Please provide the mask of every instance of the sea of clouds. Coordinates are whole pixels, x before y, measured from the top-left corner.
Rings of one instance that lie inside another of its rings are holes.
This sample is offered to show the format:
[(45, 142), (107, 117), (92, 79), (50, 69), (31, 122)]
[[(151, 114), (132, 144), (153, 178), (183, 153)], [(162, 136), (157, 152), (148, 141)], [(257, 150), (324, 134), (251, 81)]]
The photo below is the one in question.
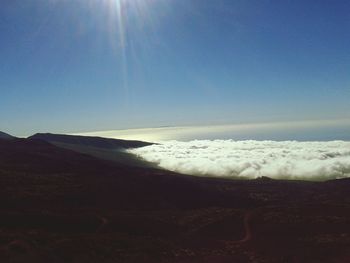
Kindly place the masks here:
[(191, 175), (221, 177), (253, 179), (263, 176), (280, 179), (326, 180), (330, 179), (350, 177), (350, 142), (342, 141), (316, 142), (280, 141), (265, 141), (247, 140), (243, 141), (225, 140), (195, 140), (187, 142), (173, 141), (168, 141), (145, 147), (130, 150), (130, 152), (150, 162), (156, 163), (161, 167), (169, 170)]

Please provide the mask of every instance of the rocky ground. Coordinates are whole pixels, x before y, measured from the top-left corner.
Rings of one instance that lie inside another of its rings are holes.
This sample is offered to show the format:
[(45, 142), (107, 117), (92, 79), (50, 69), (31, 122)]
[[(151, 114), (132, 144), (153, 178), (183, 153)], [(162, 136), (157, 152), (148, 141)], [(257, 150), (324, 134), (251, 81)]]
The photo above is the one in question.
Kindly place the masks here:
[(135, 167), (105, 160), (58, 147), (44, 141), (23, 139), (0, 140), (0, 262), (167, 262), (171, 263), (242, 262), (350, 262), (350, 181), (346, 179), (326, 182), (278, 181), (265, 178), (249, 181), (234, 181), (192, 177), (150, 168)]

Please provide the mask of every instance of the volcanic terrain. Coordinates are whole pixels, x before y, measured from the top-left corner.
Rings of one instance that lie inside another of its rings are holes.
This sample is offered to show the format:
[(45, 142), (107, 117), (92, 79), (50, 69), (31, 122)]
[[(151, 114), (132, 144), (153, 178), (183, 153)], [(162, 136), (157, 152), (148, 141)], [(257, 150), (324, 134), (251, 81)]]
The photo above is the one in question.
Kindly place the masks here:
[(350, 262), (350, 180), (346, 179), (323, 182), (291, 181), (282, 181), (265, 178), (244, 181), (194, 177), (158, 169), (124, 152), (128, 148), (144, 146), (148, 143), (105, 139), (93, 137), (77, 137), (39, 134), (27, 139), (0, 137), (0, 262), (167, 262), (171, 263), (242, 262)]

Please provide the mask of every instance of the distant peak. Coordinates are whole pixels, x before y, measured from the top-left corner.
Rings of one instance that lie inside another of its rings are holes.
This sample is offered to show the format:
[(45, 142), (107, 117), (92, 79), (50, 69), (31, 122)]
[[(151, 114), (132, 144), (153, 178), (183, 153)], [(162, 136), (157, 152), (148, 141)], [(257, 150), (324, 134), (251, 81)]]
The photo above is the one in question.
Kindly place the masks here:
[(269, 177), (265, 176), (262, 176), (258, 177), (254, 180), (261, 181), (272, 181), (273, 179)]
[(15, 137), (8, 134), (0, 131), (0, 139), (11, 139), (15, 138)]

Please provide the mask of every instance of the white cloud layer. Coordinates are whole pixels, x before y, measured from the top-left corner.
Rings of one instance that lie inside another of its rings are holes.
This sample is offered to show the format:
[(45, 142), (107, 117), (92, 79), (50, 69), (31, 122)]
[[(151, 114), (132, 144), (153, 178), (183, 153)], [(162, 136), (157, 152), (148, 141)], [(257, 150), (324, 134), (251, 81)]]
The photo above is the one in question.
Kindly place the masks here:
[(131, 150), (129, 151), (148, 161), (156, 163), (161, 167), (169, 170), (187, 174), (205, 176), (221, 177), (242, 178), (250, 179), (265, 176), (272, 178), (287, 179), (324, 180), (338, 178), (350, 177), (350, 142), (340, 141), (319, 142), (275, 141), (262, 141), (248, 140), (244, 141), (224, 140), (196, 140), (188, 142), (169, 141), (159, 144)]

